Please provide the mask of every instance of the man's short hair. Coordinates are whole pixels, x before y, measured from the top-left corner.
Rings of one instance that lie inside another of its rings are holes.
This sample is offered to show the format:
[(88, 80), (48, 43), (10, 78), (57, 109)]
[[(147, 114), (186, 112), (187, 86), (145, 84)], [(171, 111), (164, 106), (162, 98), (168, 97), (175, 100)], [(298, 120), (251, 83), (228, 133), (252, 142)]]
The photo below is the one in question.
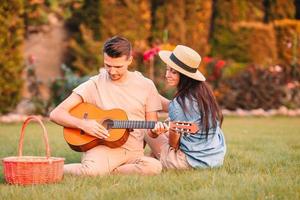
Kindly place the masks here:
[(132, 48), (131, 44), (126, 38), (118, 36), (113, 36), (115, 37), (110, 38), (104, 43), (103, 52), (107, 54), (109, 56), (113, 58), (121, 57), (125, 55), (128, 59), (131, 56), (132, 52)]

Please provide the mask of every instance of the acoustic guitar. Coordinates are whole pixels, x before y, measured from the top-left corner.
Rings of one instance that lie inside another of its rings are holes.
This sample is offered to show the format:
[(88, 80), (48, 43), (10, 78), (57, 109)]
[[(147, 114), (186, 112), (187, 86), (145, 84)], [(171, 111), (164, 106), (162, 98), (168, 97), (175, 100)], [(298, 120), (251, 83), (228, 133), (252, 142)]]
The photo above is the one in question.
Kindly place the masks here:
[[(70, 114), (75, 117), (82, 119), (94, 119), (103, 126), (109, 131), (109, 137), (105, 139), (100, 139), (90, 135), (79, 129), (73, 128), (64, 127), (64, 137), (69, 146), (74, 150), (80, 152), (84, 152), (96, 146), (101, 145), (105, 145), (112, 148), (116, 148), (122, 146), (127, 140), (129, 136), (129, 129), (154, 129), (156, 122), (154, 121), (138, 121), (128, 120), (126, 112), (121, 109), (103, 110), (94, 105), (86, 103), (81, 103), (76, 106), (70, 110)], [(187, 122), (169, 122), (169, 127), (176, 130), (187, 133), (194, 133), (198, 131), (198, 128), (196, 124)]]

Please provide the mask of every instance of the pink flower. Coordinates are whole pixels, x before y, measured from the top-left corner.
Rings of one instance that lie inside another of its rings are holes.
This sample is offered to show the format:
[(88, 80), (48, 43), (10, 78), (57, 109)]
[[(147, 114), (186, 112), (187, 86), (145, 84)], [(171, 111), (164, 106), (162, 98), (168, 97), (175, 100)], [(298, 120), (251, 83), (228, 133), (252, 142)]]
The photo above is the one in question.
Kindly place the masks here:
[(143, 58), (144, 61), (148, 61), (152, 59), (153, 59), (154, 55), (152, 51), (146, 51), (145, 53), (144, 51)]
[(224, 66), (226, 62), (224, 60), (220, 60), (215, 64), (217, 65), (215, 65), (218, 70), (222, 69)]
[(157, 55), (160, 50), (160, 49), (159, 47), (155, 47), (153, 48), (148, 50), (144, 52), (143, 56), (143, 60), (146, 61), (152, 60), (153, 59), (155, 55)]
[(213, 58), (211, 57), (207, 57), (207, 56), (203, 58), (203, 62), (208, 63), (212, 62)]

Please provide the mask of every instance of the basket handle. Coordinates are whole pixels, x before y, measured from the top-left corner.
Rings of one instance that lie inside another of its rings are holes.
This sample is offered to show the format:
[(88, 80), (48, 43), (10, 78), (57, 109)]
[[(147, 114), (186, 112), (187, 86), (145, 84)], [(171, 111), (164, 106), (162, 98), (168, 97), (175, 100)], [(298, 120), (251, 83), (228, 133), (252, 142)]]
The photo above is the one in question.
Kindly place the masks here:
[(48, 140), (48, 136), (47, 131), (42, 121), (36, 116), (32, 115), (33, 116), (29, 116), (24, 122), (21, 130), (21, 134), (19, 142), (18, 156), (22, 156), (23, 149), (24, 133), (26, 127), (30, 121), (37, 121), (41, 126), (43, 130), (44, 135), (44, 140), (46, 147), (46, 157), (49, 158), (50, 156), (50, 149)]

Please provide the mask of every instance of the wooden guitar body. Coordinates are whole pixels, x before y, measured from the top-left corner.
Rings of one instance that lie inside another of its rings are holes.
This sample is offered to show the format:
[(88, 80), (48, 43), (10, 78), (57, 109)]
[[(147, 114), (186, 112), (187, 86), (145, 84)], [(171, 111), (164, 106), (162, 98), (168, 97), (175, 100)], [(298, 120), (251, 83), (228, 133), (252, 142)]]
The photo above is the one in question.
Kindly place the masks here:
[(93, 137), (79, 129), (64, 127), (64, 137), (67, 142), (72, 149), (79, 152), (84, 152), (96, 146), (101, 145), (105, 145), (109, 147), (114, 148), (122, 146), (127, 140), (129, 136), (129, 131), (126, 129), (110, 129), (107, 127), (106, 120), (129, 120), (126, 114), (123, 110), (119, 109), (106, 110), (102, 110), (95, 106), (91, 104), (86, 103), (82, 103), (74, 107), (70, 112), (70, 114), (78, 118), (95, 119), (107, 128), (109, 132), (110, 136), (105, 139), (101, 139)]

